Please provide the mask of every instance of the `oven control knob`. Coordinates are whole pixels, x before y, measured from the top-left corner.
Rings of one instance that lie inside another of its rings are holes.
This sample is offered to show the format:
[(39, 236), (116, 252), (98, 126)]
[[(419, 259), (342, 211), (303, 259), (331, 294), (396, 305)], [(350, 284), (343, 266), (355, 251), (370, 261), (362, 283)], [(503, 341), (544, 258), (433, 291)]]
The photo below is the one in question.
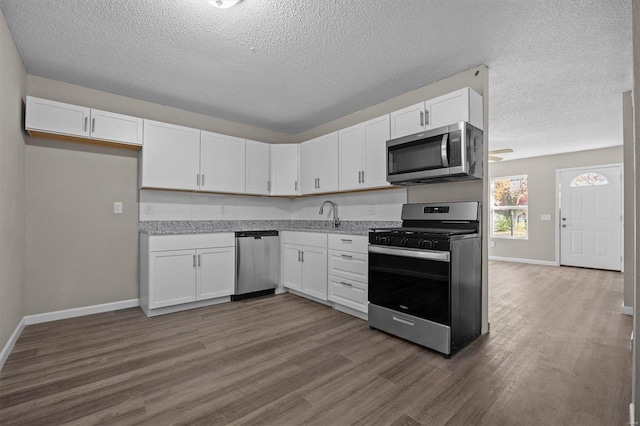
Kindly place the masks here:
[(389, 242), (389, 237), (381, 236), (379, 238), (379, 244), (388, 244)]
[(421, 240), (420, 243), (420, 248), (427, 249), (431, 248), (432, 246), (432, 241), (430, 240)]
[(408, 238), (402, 238), (401, 241), (401, 245), (403, 246), (407, 246), (409, 241)]
[(435, 249), (436, 248), (438, 244), (438, 240), (432, 240), (431, 243), (431, 248)]

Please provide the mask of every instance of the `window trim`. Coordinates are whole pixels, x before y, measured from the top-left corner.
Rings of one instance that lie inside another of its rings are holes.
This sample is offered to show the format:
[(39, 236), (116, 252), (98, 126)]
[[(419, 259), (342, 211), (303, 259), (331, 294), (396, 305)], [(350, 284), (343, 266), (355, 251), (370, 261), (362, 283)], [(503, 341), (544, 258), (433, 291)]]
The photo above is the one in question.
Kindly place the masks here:
[[(523, 240), (529, 240), (529, 217), (528, 200), (529, 196), (528, 183), (528, 174), (520, 174), (518, 175), (501, 176), (491, 177), (490, 180), (490, 198), (489, 202), (490, 208), (489, 210), (490, 214), (490, 233), (489, 238), (492, 239)], [(512, 179), (514, 178), (527, 178), (527, 205), (523, 206), (494, 206), (494, 180), (503, 180)], [(494, 210), (525, 210), (527, 214), (527, 221), (526, 236), (522, 237), (518, 236), (514, 236), (494, 235)]]

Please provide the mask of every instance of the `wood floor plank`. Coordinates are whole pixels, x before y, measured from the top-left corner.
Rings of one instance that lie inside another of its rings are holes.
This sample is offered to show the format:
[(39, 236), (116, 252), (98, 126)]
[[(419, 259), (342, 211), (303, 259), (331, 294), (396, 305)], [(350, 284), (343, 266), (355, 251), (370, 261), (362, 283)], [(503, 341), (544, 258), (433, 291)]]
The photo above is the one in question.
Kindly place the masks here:
[(369, 329), (366, 322), (308, 300), (288, 294), (218, 305), (148, 319), (136, 308), (27, 326), (0, 373), (0, 425), (66, 424), (79, 425), (105, 424), (362, 425), (463, 425), (479, 424), (610, 425), (626, 423), (631, 385), (630, 317), (621, 315), (622, 275), (617, 272), (496, 262), (490, 262), (489, 315), (492, 330), (448, 360), (438, 354), (392, 336)]

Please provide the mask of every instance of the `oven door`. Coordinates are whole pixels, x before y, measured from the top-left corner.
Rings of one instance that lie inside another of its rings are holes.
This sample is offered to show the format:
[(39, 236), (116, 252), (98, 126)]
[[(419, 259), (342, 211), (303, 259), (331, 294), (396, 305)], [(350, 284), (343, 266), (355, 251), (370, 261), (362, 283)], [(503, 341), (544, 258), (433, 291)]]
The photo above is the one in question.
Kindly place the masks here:
[(369, 302), (382, 307), (445, 325), (451, 326), (450, 311), (450, 252), (425, 250), (406, 249), (369, 245)]

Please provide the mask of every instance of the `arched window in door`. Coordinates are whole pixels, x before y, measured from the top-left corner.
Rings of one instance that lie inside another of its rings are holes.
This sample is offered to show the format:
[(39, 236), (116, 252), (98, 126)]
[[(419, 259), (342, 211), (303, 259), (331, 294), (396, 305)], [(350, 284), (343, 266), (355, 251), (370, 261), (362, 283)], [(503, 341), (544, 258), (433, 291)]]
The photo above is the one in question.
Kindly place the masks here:
[(578, 176), (571, 182), (570, 186), (572, 187), (595, 186), (599, 186), (608, 185), (609, 183), (608, 179), (604, 176), (600, 174), (596, 173), (585, 173)]

